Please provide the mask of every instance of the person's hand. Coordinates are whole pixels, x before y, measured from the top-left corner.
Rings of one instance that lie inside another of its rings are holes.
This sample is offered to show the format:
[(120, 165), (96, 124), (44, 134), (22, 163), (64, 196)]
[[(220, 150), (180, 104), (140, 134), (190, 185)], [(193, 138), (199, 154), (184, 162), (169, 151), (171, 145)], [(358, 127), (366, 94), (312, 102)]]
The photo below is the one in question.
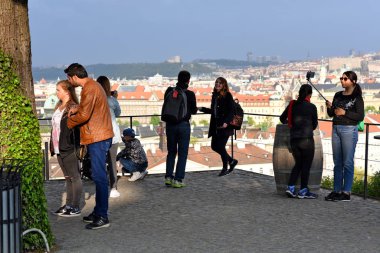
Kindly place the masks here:
[(339, 108), (339, 107), (335, 109), (334, 112), (336, 116), (341, 116), (345, 115), (345, 111), (346, 112), (343, 108)]
[(332, 103), (331, 102), (327, 100), (326, 103), (327, 108), (331, 109), (330, 108), (332, 107)]
[(68, 113), (68, 117), (70, 117), (75, 114), (77, 113), (79, 106), (76, 106), (72, 107)]
[(225, 128), (229, 125), (227, 123), (224, 123), (221, 128)]

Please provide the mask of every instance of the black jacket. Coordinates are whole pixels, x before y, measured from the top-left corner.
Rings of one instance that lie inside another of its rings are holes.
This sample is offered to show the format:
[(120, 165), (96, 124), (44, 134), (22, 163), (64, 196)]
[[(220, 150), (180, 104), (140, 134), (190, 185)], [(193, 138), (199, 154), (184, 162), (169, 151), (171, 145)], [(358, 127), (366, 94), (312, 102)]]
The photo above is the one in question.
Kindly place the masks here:
[[(327, 112), (330, 117), (333, 117), (333, 125), (356, 125), (364, 119), (364, 103), (363, 99), (361, 95), (354, 92), (350, 95), (343, 95), (343, 91), (335, 93), (332, 104), (332, 108), (328, 109)], [(334, 109), (338, 107), (342, 107), (346, 111), (345, 115), (339, 116), (335, 116)]]
[[(67, 128), (68, 112), (71, 107), (75, 105), (74, 103), (71, 103), (65, 110), (62, 116), (62, 118), (60, 122), (60, 130), (61, 128), (59, 139), (59, 148), (60, 156), (63, 158), (75, 151), (79, 150), (80, 144), (80, 134), (79, 127), (75, 127), (72, 129)], [(52, 142), (52, 138), (50, 138), (50, 147), (51, 155), (54, 155), (54, 148)]]
[[(224, 97), (220, 96), (218, 99), (218, 93), (213, 92), (211, 106), (211, 108), (206, 108), (202, 107), (201, 111), (205, 113), (209, 113), (211, 114), (209, 130), (208, 137), (214, 136), (217, 132), (219, 127), (225, 123), (229, 124), (232, 121), (234, 113), (234, 103), (233, 98), (230, 92), (227, 92)], [(230, 126), (226, 130), (232, 133), (232, 129)]]
[[(301, 138), (313, 138), (313, 130), (318, 126), (318, 122), (317, 109), (315, 105), (311, 103), (304, 101), (301, 102), (295, 101), (293, 105), (292, 112), (292, 127), (290, 130), (290, 135), (292, 139)], [(288, 121), (288, 116), (289, 104), (280, 117), (280, 121), (285, 125)]]

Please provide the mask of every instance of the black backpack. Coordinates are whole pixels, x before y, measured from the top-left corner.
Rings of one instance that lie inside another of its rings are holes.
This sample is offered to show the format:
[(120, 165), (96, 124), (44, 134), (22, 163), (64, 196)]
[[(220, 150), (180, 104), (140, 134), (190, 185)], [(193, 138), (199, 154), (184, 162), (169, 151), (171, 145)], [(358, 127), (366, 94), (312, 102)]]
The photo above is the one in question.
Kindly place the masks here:
[(230, 125), (233, 129), (240, 130), (242, 125), (244, 115), (244, 111), (240, 105), (240, 104), (234, 101), (234, 115), (232, 121), (231, 120)]
[(167, 94), (164, 99), (164, 101), (161, 114), (161, 120), (166, 122), (169, 123), (178, 123), (184, 119), (186, 117), (187, 113), (187, 97), (185, 91), (178, 87), (174, 88), (171, 88), (171, 89)]

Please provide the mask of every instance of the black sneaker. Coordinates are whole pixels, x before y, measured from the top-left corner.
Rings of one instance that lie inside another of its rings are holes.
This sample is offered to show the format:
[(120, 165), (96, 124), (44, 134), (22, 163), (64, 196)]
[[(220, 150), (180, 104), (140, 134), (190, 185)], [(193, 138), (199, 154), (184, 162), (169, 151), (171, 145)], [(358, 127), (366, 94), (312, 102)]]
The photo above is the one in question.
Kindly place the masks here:
[(339, 196), (337, 196), (335, 200), (337, 201), (341, 201), (348, 202), (350, 201), (350, 193), (341, 192), (343, 193), (339, 194)]
[(90, 223), (92, 223), (96, 218), (97, 217), (94, 213), (93, 211), (92, 213), (91, 213), (87, 216), (83, 217), (83, 222)]
[(337, 198), (339, 198), (340, 194), (336, 192), (333, 191), (325, 197), (325, 200), (328, 201), (337, 201)]
[(78, 208), (69, 208), (64, 212), (59, 214), (59, 216), (64, 217), (73, 217), (80, 216), (81, 214), (81, 210)]
[(86, 225), (85, 228), (88, 229), (93, 229), (91, 230), (99, 229), (107, 227), (111, 226), (110, 225), (108, 218), (98, 217), (91, 223)]
[(59, 208), (59, 209), (54, 212), (52, 212), (52, 214), (57, 215), (59, 215), (65, 212), (66, 210), (66, 205), (63, 206)]
[(227, 168), (223, 168), (219, 174), (218, 176), (224, 176), (228, 174), (228, 172)]
[(228, 171), (228, 174), (232, 172), (238, 163), (238, 160), (234, 159), (229, 163), (230, 167)]

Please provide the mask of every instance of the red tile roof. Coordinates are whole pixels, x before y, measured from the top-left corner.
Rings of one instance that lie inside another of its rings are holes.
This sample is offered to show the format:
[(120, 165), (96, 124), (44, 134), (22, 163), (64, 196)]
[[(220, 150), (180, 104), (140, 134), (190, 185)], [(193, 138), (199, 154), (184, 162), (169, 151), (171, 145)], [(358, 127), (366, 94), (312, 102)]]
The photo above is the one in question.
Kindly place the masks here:
[[(271, 163), (272, 159), (272, 154), (254, 145), (250, 144), (246, 144), (244, 148), (239, 148), (234, 144), (234, 158), (238, 160), (240, 165), (249, 164), (254, 164)], [(196, 151), (193, 147), (189, 148), (188, 156), (188, 160), (210, 167), (215, 167), (222, 166), (220, 155), (213, 151), (210, 146), (200, 146), (200, 151)], [(151, 150), (147, 150), (147, 156), (149, 161), (149, 165), (148, 169), (155, 167), (161, 164), (166, 162), (166, 157), (167, 153), (157, 148), (154, 155)], [(230, 153), (230, 149), (226, 150)]]

